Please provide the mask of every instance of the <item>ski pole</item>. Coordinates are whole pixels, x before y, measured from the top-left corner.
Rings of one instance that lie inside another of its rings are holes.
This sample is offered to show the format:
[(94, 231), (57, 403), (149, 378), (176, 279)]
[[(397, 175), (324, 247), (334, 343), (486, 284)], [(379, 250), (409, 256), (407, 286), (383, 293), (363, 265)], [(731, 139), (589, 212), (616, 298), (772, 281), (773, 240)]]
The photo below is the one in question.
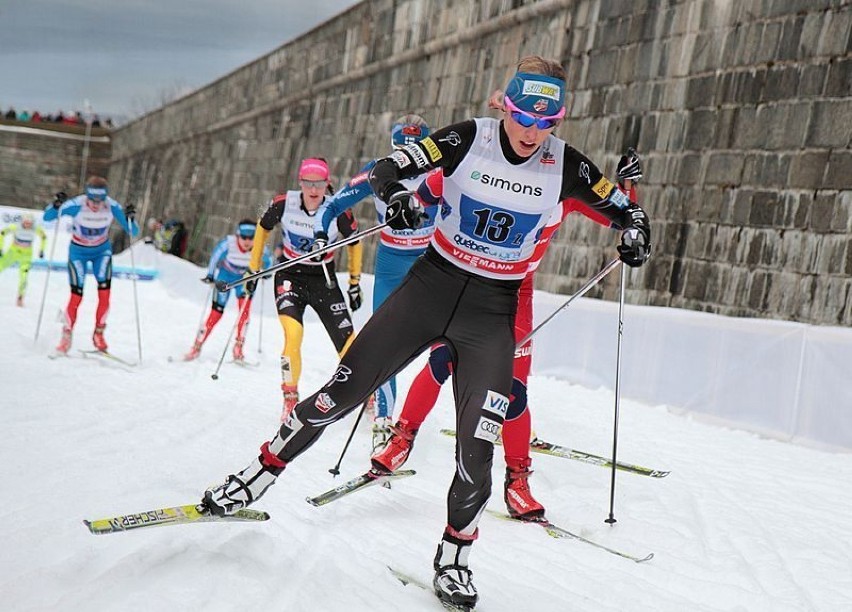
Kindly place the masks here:
[(57, 217), (55, 221), (56, 224), (54, 229), (52, 242), (49, 257), (47, 264), (47, 273), (45, 281), (41, 303), (38, 316), (34, 340), (34, 344), (38, 340), (40, 329), (46, 298), (52, 263), (59, 231), (59, 227), (61, 223), (61, 216), (57, 210)]
[(617, 266), (621, 263), (620, 259), (616, 258), (607, 264), (603, 269), (590, 279), (575, 293), (565, 302), (518, 342), (514, 348), (520, 348), (530, 340), (537, 332), (560, 312), (566, 308), (576, 299), (582, 296), (598, 283)]
[(614, 517), (614, 498), (615, 494), (617, 443), (620, 403), (620, 379), (622, 347), (624, 298), (626, 278), (626, 268), (622, 266), (618, 315), (618, 329), (615, 385), (614, 416), (612, 460), (612, 466), (609, 515), (605, 522), (613, 525), (617, 521)]
[(239, 312), (237, 318), (232, 327), (214, 373), (210, 377), (214, 380), (218, 380), (218, 373), (221, 367), (232, 338), (246, 309), (249, 308), (252, 300), (248, 296)]
[(335, 251), (339, 248), (359, 241), (364, 238), (380, 231), (388, 225), (386, 221), (373, 227), (330, 244), (311, 252), (295, 258), (281, 262), (263, 270), (249, 274), (229, 283), (219, 280), (216, 284), (218, 291), (226, 291), (251, 280), (255, 280), (274, 272), (288, 268), (292, 266), (326, 253)]
[[(605, 522), (611, 524), (617, 522), (614, 516), (614, 503), (617, 460), (617, 444), (620, 403), (620, 383), (621, 361), (623, 329), (623, 319), (624, 299), (627, 269), (622, 265), (619, 300), (616, 369), (614, 396), (614, 416), (613, 439), (612, 466), (609, 515)], [(634, 181), (625, 180), (625, 185), (629, 191), (631, 200), (635, 201), (636, 197), (634, 185)]]
[(262, 336), (264, 309), (265, 293), (265, 289), (266, 279), (261, 281), (261, 302), (259, 318), (259, 322), (258, 329), (259, 327), (258, 342), (258, 354), (262, 353)]
[[(133, 249), (132, 236), (131, 234), (130, 239), (131, 241), (128, 248), (130, 252), (131, 266), (131, 275), (133, 290), (134, 303), (136, 322), (139, 363), (141, 366), (142, 360), (141, 327), (137, 289), (137, 276), (135, 268), (135, 262)], [(132, 214), (128, 221), (131, 232), (134, 219)]]
[(343, 457), (347, 451), (356, 430), (369, 402), (369, 397), (362, 405), (346, 443), (336, 464), (333, 468), (329, 469), (329, 472), (335, 477), (340, 474), (339, 468), (342, 462)]
[(198, 325), (196, 329), (200, 330), (204, 326), (205, 316), (207, 313), (208, 304), (211, 302), (212, 298), (213, 291), (216, 289), (213, 283), (209, 283), (209, 290), (206, 295)]
[(335, 285), (331, 278), (325, 261), (321, 262), (321, 266), (325, 279), (325, 284), (327, 289), (332, 289)]

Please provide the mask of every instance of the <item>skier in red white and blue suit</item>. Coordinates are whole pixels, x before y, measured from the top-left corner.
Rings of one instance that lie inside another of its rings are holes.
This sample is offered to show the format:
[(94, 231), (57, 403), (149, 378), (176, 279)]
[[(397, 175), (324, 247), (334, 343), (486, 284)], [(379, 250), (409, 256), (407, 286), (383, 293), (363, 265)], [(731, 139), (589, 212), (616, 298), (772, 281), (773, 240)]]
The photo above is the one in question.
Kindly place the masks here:
[(112, 247), (109, 237), (109, 230), (114, 219), (131, 238), (139, 234), (139, 229), (134, 219), (135, 209), (131, 203), (124, 207), (108, 195), (107, 180), (99, 176), (90, 176), (87, 180), (84, 193), (65, 201), (62, 193), (44, 210), (43, 221), (51, 221), (63, 216), (71, 217), (73, 221), (71, 242), (68, 257), (68, 272), (71, 295), (65, 311), (65, 319), (60, 342), (56, 349), (57, 353), (66, 354), (71, 346), (73, 328), (76, 322), (78, 309), (82, 300), (85, 277), (89, 264), (98, 284), (98, 300), (94, 332), (92, 338), (95, 348), (101, 352), (108, 349), (104, 335), (110, 300), (112, 271)]

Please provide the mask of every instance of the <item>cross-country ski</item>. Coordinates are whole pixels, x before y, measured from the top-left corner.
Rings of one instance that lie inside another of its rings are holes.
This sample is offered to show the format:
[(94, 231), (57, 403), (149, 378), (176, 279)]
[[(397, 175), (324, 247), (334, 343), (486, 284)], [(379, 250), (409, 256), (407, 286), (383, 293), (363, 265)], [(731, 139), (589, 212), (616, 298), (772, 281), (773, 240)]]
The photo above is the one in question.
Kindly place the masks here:
[[(579, 461), (608, 468), (612, 467), (611, 459), (598, 455), (547, 442), (535, 437), (530, 443), (530, 451)], [(626, 463), (622, 461), (617, 461), (616, 466), (618, 470), (656, 478), (663, 478), (671, 473), (669, 471), (659, 470), (637, 465)], [(440, 433), (455, 438), (455, 431), (450, 429), (442, 429)], [(495, 444), (502, 444), (499, 439)]]
[(342, 484), (316, 496), (309, 497), (305, 500), (313, 506), (322, 506), (337, 500), (345, 496), (368, 487), (380, 485), (389, 489), (391, 481), (412, 476), (416, 473), (414, 470), (404, 470), (394, 473), (379, 473), (373, 470), (371, 470), (365, 473), (347, 481)]
[(642, 563), (650, 560), (654, 557), (654, 553), (649, 553), (643, 556), (637, 556), (606, 546), (573, 532), (558, 526), (543, 518), (525, 520), (516, 518), (504, 513), (489, 509), (487, 513), (500, 519), (520, 523), (526, 523), (540, 526), (550, 536), (557, 539), (564, 538), (573, 539), (582, 542), (609, 553), (632, 561), (636, 563)]
[(225, 517), (218, 517), (209, 513), (204, 507), (196, 504), (167, 507), (142, 512), (99, 519), (85, 520), (83, 522), (92, 534), (98, 535), (124, 532), (148, 527), (222, 521), (237, 522), (253, 522), (269, 520), (270, 516), (265, 512), (252, 509), (245, 509), (231, 516)]
[[(434, 587), (427, 584), (422, 578), (405, 573), (390, 566), (387, 567), (390, 572), (404, 587), (410, 585), (431, 593), (434, 592)], [(438, 604), (446, 610), (453, 612), (471, 612), (475, 608), (462, 604), (455, 604), (450, 601), (440, 599), (436, 604), (436, 609)]]

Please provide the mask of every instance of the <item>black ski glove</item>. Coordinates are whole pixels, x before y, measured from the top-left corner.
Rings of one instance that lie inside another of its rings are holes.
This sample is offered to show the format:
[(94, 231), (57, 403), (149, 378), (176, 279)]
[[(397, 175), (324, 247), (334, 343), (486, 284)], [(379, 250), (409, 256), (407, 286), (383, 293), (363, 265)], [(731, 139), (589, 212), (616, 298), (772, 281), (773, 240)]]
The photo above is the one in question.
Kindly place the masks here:
[(253, 297), (257, 287), (257, 279), (247, 280), (245, 284), (245, 289), (246, 293), (249, 298)]
[(127, 204), (124, 209), (125, 216), (129, 219), (131, 219), (135, 216), (136, 210), (135, 206), (132, 204)]
[(363, 293), (359, 281), (359, 277), (355, 276), (350, 276), (349, 285), (347, 292), (348, 294), (350, 310), (353, 312), (357, 311), (361, 306), (363, 302)]
[(55, 195), (54, 200), (52, 203), (53, 208), (58, 209), (68, 198), (67, 193), (59, 191)]
[(621, 234), (621, 243), (617, 248), (622, 262), (631, 267), (638, 267), (643, 265), (650, 255), (651, 249), (651, 238), (650, 225), (647, 215), (638, 205), (631, 204), (628, 209), (632, 222)]
[(617, 166), (617, 175), (619, 184), (624, 188), (624, 181), (629, 180), (634, 182), (638, 182), (643, 178), (643, 174), (640, 159), (634, 148), (630, 147), (627, 151), (620, 159)]
[(207, 284), (214, 284), (215, 280), (213, 276), (209, 274), (200, 280), (203, 282)]
[[(328, 236), (326, 232), (323, 231), (319, 231), (314, 233), (314, 241), (311, 250), (316, 251), (321, 249), (328, 245)], [(320, 254), (310, 259), (313, 261), (319, 262), (323, 260), (324, 254)]]
[(396, 230), (417, 229), (423, 225), (426, 216), (423, 210), (423, 206), (411, 191), (406, 191), (400, 184), (400, 188), (396, 191), (388, 198), (387, 202), (386, 221), (391, 228)]

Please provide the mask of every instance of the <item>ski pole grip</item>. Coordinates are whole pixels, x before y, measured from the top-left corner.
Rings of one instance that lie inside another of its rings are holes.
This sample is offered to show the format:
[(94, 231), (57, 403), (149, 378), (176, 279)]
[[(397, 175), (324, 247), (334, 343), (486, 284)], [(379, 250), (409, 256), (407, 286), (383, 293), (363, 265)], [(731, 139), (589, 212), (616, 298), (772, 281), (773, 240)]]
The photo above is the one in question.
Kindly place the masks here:
[(220, 292), (225, 292), (229, 290), (228, 284), (224, 281), (220, 280), (215, 283), (216, 289)]

